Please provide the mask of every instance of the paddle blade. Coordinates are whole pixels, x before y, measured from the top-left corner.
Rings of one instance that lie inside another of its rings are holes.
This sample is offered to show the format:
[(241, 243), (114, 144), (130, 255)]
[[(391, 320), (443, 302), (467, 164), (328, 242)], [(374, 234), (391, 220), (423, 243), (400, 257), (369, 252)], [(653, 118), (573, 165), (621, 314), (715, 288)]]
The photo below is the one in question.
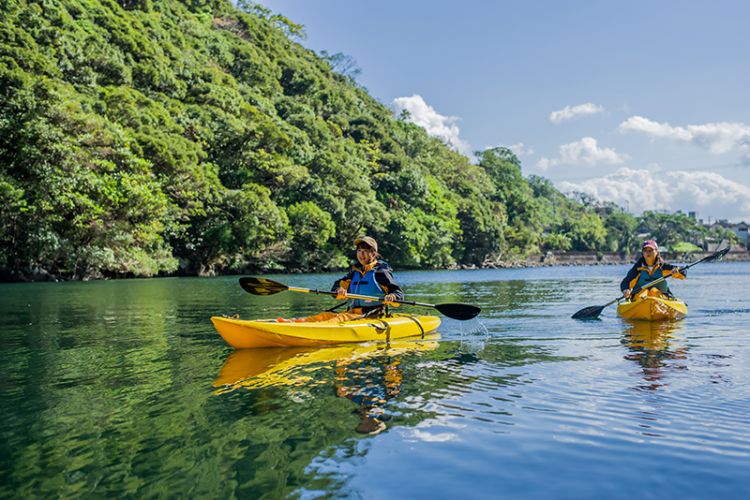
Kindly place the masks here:
[(725, 256), (729, 251), (731, 247), (730, 248), (729, 246), (724, 249), (717, 252), (701, 260), (701, 262), (711, 262), (717, 260), (719, 260)]
[(479, 307), (471, 305), (452, 303), (445, 304), (441, 304), (433, 306), (441, 313), (450, 318), (462, 321), (472, 319), (478, 315), (481, 311)]
[(572, 317), (574, 319), (597, 319), (603, 310), (607, 306), (590, 306), (576, 312)]
[(256, 295), (266, 296), (275, 294), (287, 290), (287, 286), (283, 284), (266, 278), (248, 277), (241, 277), (239, 280), (240, 286), (247, 292)]
[(730, 251), (731, 247), (729, 246), (725, 248), (699, 260), (679, 269), (686, 270), (698, 264), (707, 262), (711, 262), (716, 261), (721, 259)]

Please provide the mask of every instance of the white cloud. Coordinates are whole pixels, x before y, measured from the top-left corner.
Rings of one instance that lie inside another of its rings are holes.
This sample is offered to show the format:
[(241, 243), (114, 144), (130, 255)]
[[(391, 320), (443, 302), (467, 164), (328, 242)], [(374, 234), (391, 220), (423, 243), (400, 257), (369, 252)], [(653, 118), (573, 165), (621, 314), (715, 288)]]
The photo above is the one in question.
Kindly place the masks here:
[(625, 163), (629, 158), (627, 155), (617, 153), (614, 149), (608, 148), (600, 148), (597, 143), (597, 140), (592, 137), (584, 137), (581, 140), (560, 146), (557, 157), (551, 159), (544, 157), (537, 162), (537, 167), (543, 170), (562, 164), (569, 165), (582, 165), (586, 166), (607, 165), (617, 165)]
[(459, 441), (458, 435), (454, 433), (435, 433), (435, 434), (419, 430), (420, 429), (414, 429), (411, 434), (412, 438), (415, 440), (426, 442), (444, 442)]
[(512, 151), (518, 156), (529, 156), (534, 154), (534, 151), (532, 147), (528, 147), (522, 142), (520, 142), (507, 147)]
[(567, 106), (561, 110), (553, 111), (549, 116), (550, 121), (554, 123), (558, 123), (572, 119), (580, 116), (596, 114), (604, 111), (604, 107), (590, 103), (585, 103), (579, 105), (571, 106)]
[(742, 153), (745, 161), (750, 161), (750, 125), (738, 122), (727, 122), (709, 123), (698, 125), (690, 125), (683, 127), (653, 121), (647, 118), (639, 116), (633, 116), (620, 124), (618, 130), (623, 133), (632, 132), (644, 133), (652, 138), (664, 138), (693, 144), (708, 150), (716, 155), (735, 151)]
[(426, 130), (428, 134), (439, 138), (445, 141), (449, 146), (462, 153), (468, 155), (471, 149), (468, 143), (464, 141), (459, 137), (460, 133), (460, 128), (454, 123), (460, 118), (441, 115), (433, 108), (425, 102), (421, 96), (416, 94), (408, 97), (399, 97), (393, 100), (393, 106), (394, 110), (397, 115), (406, 110), (410, 116), (409, 120), (413, 123), (420, 126)]
[(653, 169), (639, 169), (621, 168), (613, 174), (580, 182), (559, 182), (558, 187), (564, 192), (583, 192), (605, 201), (612, 201), (637, 214), (645, 210), (698, 211), (700, 218), (723, 218), (750, 221), (750, 187), (728, 179), (716, 173), (697, 171), (676, 171), (655, 173)]

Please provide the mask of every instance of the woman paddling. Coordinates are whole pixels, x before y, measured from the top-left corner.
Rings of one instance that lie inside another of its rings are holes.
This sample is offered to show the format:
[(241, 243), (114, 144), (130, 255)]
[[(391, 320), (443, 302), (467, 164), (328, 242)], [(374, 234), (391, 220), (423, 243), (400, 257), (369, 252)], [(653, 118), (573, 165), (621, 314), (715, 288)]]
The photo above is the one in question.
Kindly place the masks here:
[(277, 318), (278, 323), (291, 321), (300, 322), (340, 322), (367, 317), (379, 316), (385, 305), (399, 306), (392, 301), (403, 300), (404, 296), (403, 292), (394, 279), (390, 266), (384, 261), (379, 259), (378, 246), (376, 240), (368, 235), (355, 240), (357, 262), (347, 274), (334, 282), (332, 290), (337, 293), (336, 299), (341, 300), (346, 298), (348, 293), (372, 296), (384, 296), (382, 301), (367, 301), (360, 299), (355, 299), (351, 301), (346, 312), (338, 313), (331, 311), (326, 311), (310, 317), (291, 320)]
[[(644, 242), (642, 249), (642, 256), (629, 271), (621, 283), (621, 288), (624, 297), (631, 298), (632, 293), (641, 289), (649, 283), (665, 276), (669, 276), (679, 279), (685, 279), (684, 271), (682, 272), (675, 266), (665, 263), (659, 253), (658, 246), (655, 240), (648, 240)], [(645, 290), (641, 296), (649, 295), (653, 296), (664, 295), (672, 297), (669, 287), (666, 280), (665, 280)]]

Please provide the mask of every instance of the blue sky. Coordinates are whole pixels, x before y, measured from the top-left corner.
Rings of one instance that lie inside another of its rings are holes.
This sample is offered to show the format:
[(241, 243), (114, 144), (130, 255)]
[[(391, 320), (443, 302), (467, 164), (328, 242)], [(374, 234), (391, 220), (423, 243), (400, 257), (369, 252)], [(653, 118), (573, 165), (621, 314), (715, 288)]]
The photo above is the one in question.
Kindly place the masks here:
[(367, 2), (348, 0), (264, 0), (258, 3), (306, 27), (303, 45), (316, 51), (341, 52), (354, 58), (363, 72), (357, 79), (375, 97), (395, 110), (408, 109), (414, 121), (466, 154), (492, 146), (512, 146), (522, 161), (524, 173), (544, 175), (565, 191), (585, 191), (600, 198), (618, 202), (635, 213), (652, 209), (697, 211), (700, 218), (750, 219), (750, 31), (746, 27), (750, 14), (750, 1), (641, 1), (471, 1), (455, 2), (412, 0)]

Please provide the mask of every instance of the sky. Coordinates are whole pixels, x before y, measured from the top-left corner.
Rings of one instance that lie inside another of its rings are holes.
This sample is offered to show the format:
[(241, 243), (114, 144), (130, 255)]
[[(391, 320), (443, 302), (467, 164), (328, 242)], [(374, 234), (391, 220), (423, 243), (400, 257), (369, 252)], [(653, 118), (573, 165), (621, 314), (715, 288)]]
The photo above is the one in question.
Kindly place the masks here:
[(382, 0), (375, 2), (348, 0), (263, 0), (258, 3), (306, 27), (302, 44), (311, 50), (350, 55), (362, 71), (356, 80), (396, 114), (408, 109), (414, 122), (473, 160), (473, 152), (500, 145), (513, 149), (521, 161), (524, 175), (543, 175), (565, 192), (583, 191), (602, 200), (613, 201), (637, 215), (644, 210), (695, 211), (702, 220), (750, 221), (750, 56), (750, 2), (737, 0), (709, 2), (688, 0), (632, 1), (505, 1)]

